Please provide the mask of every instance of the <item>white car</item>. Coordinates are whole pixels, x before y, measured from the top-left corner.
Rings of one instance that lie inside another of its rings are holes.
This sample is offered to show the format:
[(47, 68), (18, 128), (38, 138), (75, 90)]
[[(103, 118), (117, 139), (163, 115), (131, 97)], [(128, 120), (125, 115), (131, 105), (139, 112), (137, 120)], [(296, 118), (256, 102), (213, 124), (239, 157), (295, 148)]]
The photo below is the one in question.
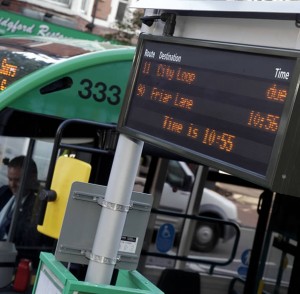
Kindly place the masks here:
[[(194, 174), (185, 162), (170, 160), (166, 179), (160, 201), (159, 209), (185, 214), (187, 209), (188, 204), (194, 179)], [(196, 227), (192, 247), (198, 251), (207, 252), (212, 251), (215, 247), (220, 239), (225, 242), (234, 237), (236, 232), (233, 226), (210, 222), (202, 222), (198, 221)], [(218, 193), (205, 187), (204, 189), (199, 209), (199, 216), (203, 216), (227, 221), (231, 221), (238, 225), (238, 214), (236, 205), (234, 203)], [(172, 223), (178, 232), (183, 220), (182, 218), (158, 214), (156, 220), (155, 229), (159, 228), (163, 223)]]

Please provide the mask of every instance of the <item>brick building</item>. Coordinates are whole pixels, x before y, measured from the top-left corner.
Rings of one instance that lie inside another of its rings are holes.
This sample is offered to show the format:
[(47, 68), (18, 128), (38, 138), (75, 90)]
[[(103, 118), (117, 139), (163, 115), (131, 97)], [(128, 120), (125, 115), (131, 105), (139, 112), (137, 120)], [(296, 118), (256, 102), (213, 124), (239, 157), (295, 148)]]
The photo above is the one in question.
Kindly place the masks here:
[[(135, 34), (133, 29), (132, 31), (132, 20), (134, 17), (136, 10), (131, 9), (129, 8), (131, 0), (42, 0), (2, 0), (0, 3), (0, 10), (12, 12), (23, 16), (42, 21), (85, 32), (89, 32), (96, 35), (114, 39), (131, 41)], [(124, 29), (120, 31), (120, 23)], [(130, 27), (128, 32), (128, 26)]]

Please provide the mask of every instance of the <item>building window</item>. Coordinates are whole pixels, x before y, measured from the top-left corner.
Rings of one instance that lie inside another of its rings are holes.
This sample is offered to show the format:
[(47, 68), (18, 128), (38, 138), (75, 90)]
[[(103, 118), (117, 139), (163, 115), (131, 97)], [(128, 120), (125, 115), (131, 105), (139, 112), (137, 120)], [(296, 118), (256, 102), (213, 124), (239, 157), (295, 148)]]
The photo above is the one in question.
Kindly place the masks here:
[(128, 0), (121, 0), (119, 3), (118, 9), (116, 15), (116, 20), (122, 22), (124, 18), (127, 8), (128, 2)]
[(48, 2), (62, 4), (60, 5), (65, 6), (70, 7), (70, 6), (72, 2), (72, 0), (45, 0)]
[(88, 10), (89, 0), (82, 0), (81, 6), (81, 10), (83, 13), (87, 13)]

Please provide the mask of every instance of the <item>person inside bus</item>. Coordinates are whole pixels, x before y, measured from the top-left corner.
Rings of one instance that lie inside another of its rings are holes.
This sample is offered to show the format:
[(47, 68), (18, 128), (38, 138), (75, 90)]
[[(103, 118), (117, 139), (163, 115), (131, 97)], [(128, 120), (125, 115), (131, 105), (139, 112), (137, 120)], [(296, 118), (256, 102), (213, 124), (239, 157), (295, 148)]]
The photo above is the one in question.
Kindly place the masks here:
[(3, 195), (7, 200), (0, 213), (0, 240), (6, 240), (8, 235), (16, 203), (16, 197), (21, 197), (17, 214), (17, 222), (15, 228), (16, 228), (13, 240), (16, 245), (30, 245), (35, 242), (37, 237), (36, 228), (38, 220), (38, 214), (34, 210), (37, 198), (37, 188), (38, 178), (37, 167), (35, 163), (32, 159), (29, 162), (27, 175), (22, 195), (18, 195), (23, 168), (23, 165), (25, 161), (25, 156), (17, 156), (8, 162), (7, 176), (9, 185), (0, 189), (6, 192), (4, 193), (6, 194), (0, 195), (0, 199)]
[(1, 187), (0, 188), (0, 212), (6, 204), (15, 193), (19, 183), (19, 179), (20, 175), (19, 174), (20, 170), (18, 164), (18, 162), (13, 160), (10, 161), (6, 158), (3, 159), (3, 164), (8, 166), (7, 169), (7, 174), (8, 184)]

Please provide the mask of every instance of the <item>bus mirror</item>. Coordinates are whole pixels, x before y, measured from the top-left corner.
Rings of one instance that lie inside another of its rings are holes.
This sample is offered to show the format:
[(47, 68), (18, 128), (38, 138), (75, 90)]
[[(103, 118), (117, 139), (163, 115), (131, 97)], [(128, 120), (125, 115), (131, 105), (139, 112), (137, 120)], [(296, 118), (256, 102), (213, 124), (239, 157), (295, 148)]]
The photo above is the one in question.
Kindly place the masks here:
[(56, 163), (53, 175), (51, 187), (51, 191), (55, 191), (56, 195), (56, 199), (47, 203), (47, 205), (44, 220), (42, 225), (38, 225), (37, 228), (38, 231), (43, 234), (53, 238), (58, 239), (62, 225), (71, 188), (73, 182), (88, 182), (90, 176), (91, 168), (90, 164), (80, 160), (74, 158), (61, 156), (58, 159)]
[(42, 189), (39, 194), (39, 196), (40, 200), (45, 201), (55, 201), (57, 197), (56, 191), (44, 189)]

